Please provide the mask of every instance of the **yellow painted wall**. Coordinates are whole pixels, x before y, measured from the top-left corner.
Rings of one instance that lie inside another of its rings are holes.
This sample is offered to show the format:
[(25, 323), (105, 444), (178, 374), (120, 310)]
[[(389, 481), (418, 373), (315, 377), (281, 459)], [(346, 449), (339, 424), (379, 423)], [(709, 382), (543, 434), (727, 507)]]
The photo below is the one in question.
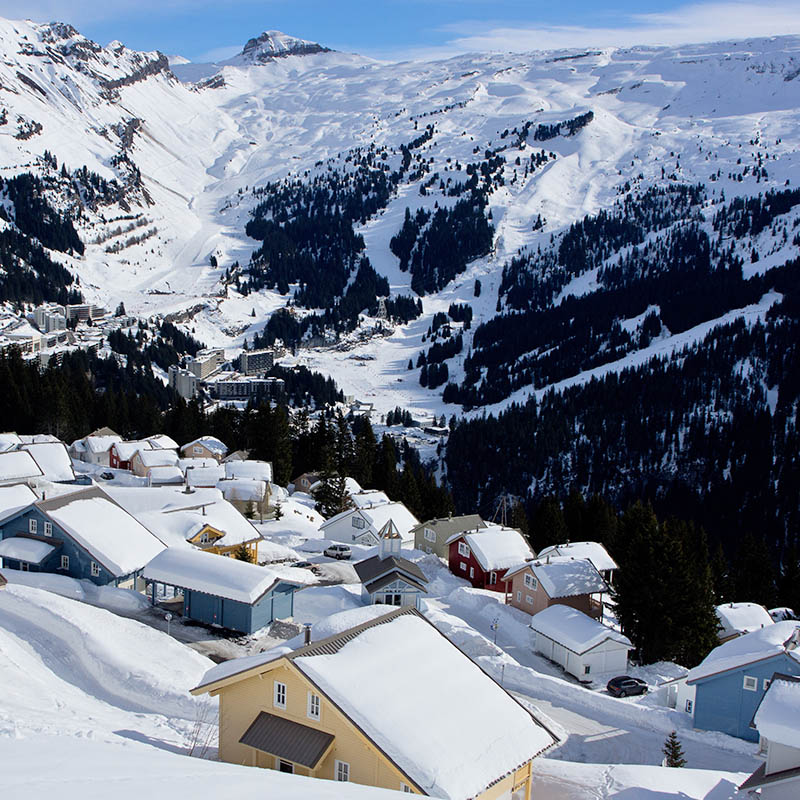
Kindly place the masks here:
[[(319, 723), (307, 716), (308, 691), (320, 694), (307, 679), (289, 662), (282, 662), (270, 671), (225, 687), (220, 692), (220, 713), (219, 754), (222, 761), (246, 765), (275, 768), (274, 757), (239, 743), (241, 737), (262, 710), (335, 735), (335, 741), (332, 749), (313, 773), (314, 777), (334, 780), (336, 759), (350, 764), (350, 782), (400, 791), (402, 783), (412, 784), (390, 761), (371, 744), (345, 716), (321, 695), (321, 711)], [(274, 681), (284, 682), (287, 688), (287, 706), (285, 710), (273, 707)], [(309, 774), (308, 770), (296, 767), (297, 774)]]

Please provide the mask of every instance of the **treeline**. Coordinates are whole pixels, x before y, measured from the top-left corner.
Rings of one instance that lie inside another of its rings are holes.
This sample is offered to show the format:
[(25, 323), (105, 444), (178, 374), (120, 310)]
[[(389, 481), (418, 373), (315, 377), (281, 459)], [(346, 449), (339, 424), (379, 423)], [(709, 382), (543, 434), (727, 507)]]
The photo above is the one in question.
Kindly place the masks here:
[[(37, 238), (45, 247), (67, 253), (84, 254), (84, 246), (77, 233), (69, 216), (61, 214), (48, 203), (44, 196), (44, 187), (41, 179), (29, 173), (24, 173), (9, 179), (0, 179), (0, 188), (14, 205), (13, 221), (24, 234)], [(0, 208), (0, 216), (9, 221), (6, 209)]]
[(110, 332), (108, 336), (109, 345), (114, 352), (124, 355), (129, 364), (146, 371), (154, 364), (166, 371), (172, 365), (176, 365), (186, 355), (195, 355), (204, 346), (191, 336), (185, 333), (168, 321), (155, 324), (151, 330), (147, 322), (143, 320), (138, 323), (136, 335), (131, 332), (126, 334), (120, 329)]
[(519, 129), (515, 127), (510, 132), (507, 128), (501, 134), (501, 140), (511, 135), (516, 136), (515, 146), (519, 147), (529, 139), (531, 129), (533, 129), (533, 141), (547, 141), (555, 138), (560, 135), (571, 136), (576, 134), (594, 119), (594, 113), (590, 110), (580, 115), (558, 123), (534, 125), (533, 121), (528, 121)]
[(764, 230), (770, 227), (778, 216), (788, 213), (791, 209), (800, 204), (800, 189), (779, 191), (774, 190), (755, 197), (737, 197), (715, 214), (713, 220), (713, 229), (721, 234), (738, 238), (746, 236), (756, 236)]
[(529, 505), (571, 486), (587, 495), (598, 493), (621, 507), (637, 497), (649, 499), (658, 513), (677, 514), (705, 528), (713, 545), (721, 543), (729, 557), (748, 532), (765, 539), (772, 564), (780, 564), (791, 546), (800, 544), (800, 289), (796, 271), (782, 288), (784, 299), (770, 310), (764, 323), (746, 324), (742, 318), (713, 330), (702, 341), (675, 354), (670, 360), (657, 360), (572, 387), (512, 406), (499, 415), (452, 422), (446, 453), (447, 477), (459, 510), (473, 509), (506, 491), (522, 497)]

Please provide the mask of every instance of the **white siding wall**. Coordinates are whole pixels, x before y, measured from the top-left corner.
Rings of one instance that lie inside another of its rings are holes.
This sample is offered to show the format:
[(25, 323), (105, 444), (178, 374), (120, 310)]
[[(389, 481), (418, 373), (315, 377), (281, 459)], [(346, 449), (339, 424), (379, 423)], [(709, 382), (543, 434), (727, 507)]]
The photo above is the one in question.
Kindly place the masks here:
[[(627, 656), (628, 648), (621, 644), (612, 640), (607, 640), (586, 653), (579, 655), (575, 653), (558, 643), (541, 634), (536, 633), (534, 650), (562, 667), (570, 674), (581, 680), (591, 680), (594, 675), (607, 673), (624, 674), (627, 669)], [(590, 667), (590, 672), (586, 673), (586, 666)]]

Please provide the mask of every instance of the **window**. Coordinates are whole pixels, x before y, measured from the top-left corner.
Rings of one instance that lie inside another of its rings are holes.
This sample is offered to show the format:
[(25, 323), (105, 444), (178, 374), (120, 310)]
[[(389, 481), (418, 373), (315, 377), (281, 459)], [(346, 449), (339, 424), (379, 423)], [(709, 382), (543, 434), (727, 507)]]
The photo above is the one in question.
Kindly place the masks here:
[(530, 595), (526, 595), (526, 603), (530, 605), (533, 605), (534, 601), (532, 597)]
[(273, 703), (276, 708), (286, 709), (286, 684), (275, 680), (274, 685), (274, 696)]
[(196, 445), (192, 447), (192, 452), (195, 454), (200, 454), (204, 451), (203, 450), (202, 446), (200, 446)]
[(29, 564), (30, 563), (22, 561), (24, 562), (20, 562), (20, 567), (21, 571), (29, 571)]
[(460, 569), (465, 572), (466, 572), (467, 568), (467, 564), (465, 562), (461, 562), (460, 565)]
[(90, 570), (91, 568), (91, 577), (98, 577), (100, 574), (100, 569), (99, 565), (95, 562), (91, 560)]
[(412, 790), (410, 786), (406, 784), (401, 782), (401, 791), (405, 793), (412, 793)]
[(203, 532), (200, 537), (199, 543), (204, 544), (205, 544), (209, 543), (210, 539), (209, 533), (207, 532)]
[(33, 534), (37, 534), (38, 523), (36, 519), (30, 518), (28, 521), (29, 533)]
[(470, 579), (474, 578), (474, 568), (471, 566), (470, 565), (469, 571), (469, 575)]
[(516, 596), (517, 602), (522, 602), (522, 594), (521, 590), (519, 590), (516, 592)]
[(489, 584), (494, 586), (497, 582), (497, 576), (496, 572), (492, 571), (493, 572), (490, 572)]
[(360, 529), (364, 529), (366, 526), (365, 520), (360, 517), (354, 515), (351, 519), (351, 523), (354, 528)]
[(432, 542), (436, 542), (436, 533), (432, 530), (428, 528), (424, 528), (424, 538), (428, 541)]
[(584, 673), (582, 673), (586, 675), (590, 674), (591, 670), (591, 665), (584, 665)]
[(525, 574), (524, 579), (524, 583), (526, 587), (536, 591), (538, 587), (538, 582), (536, 578), (529, 574)]
[(769, 679), (764, 679), (763, 682), (763, 690), (766, 691), (769, 687), (771, 680)]
[(470, 550), (467, 544), (462, 541), (458, 543), (458, 551), (459, 555), (465, 557), (469, 557), (470, 553)]
[(69, 568), (69, 556), (63, 555), (62, 554), (60, 561), (60, 568), (63, 570), (68, 570)]
[(308, 695), (307, 712), (307, 716), (311, 719), (319, 721), (320, 717), (321, 705), (320, 697), (313, 693), (309, 692)]
[(693, 709), (693, 702), (691, 699), (687, 699), (685, 705), (685, 710), (686, 712), (691, 714)]
[(52, 536), (52, 523), (48, 521), (44, 521), (43, 526), (43, 532), (45, 536), (50, 537)]
[(294, 773), (294, 765), (290, 762), (276, 757), (276, 767), (280, 772), (284, 772), (292, 774)]
[(349, 763), (336, 760), (335, 763), (335, 780), (345, 782), (349, 781), (349, 773), (350, 767)]
[(757, 678), (749, 676), (744, 676), (743, 687), (745, 690), (752, 691), (757, 691), (758, 686), (758, 682)]

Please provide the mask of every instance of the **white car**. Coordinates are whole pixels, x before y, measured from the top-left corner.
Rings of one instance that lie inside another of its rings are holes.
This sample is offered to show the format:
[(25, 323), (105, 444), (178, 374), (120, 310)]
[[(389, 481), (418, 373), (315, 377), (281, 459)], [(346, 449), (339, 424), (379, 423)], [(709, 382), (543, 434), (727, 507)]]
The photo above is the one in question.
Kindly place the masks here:
[(341, 559), (350, 559), (352, 555), (352, 552), (350, 547), (344, 544), (333, 544), (324, 550), (324, 555), (332, 558)]

